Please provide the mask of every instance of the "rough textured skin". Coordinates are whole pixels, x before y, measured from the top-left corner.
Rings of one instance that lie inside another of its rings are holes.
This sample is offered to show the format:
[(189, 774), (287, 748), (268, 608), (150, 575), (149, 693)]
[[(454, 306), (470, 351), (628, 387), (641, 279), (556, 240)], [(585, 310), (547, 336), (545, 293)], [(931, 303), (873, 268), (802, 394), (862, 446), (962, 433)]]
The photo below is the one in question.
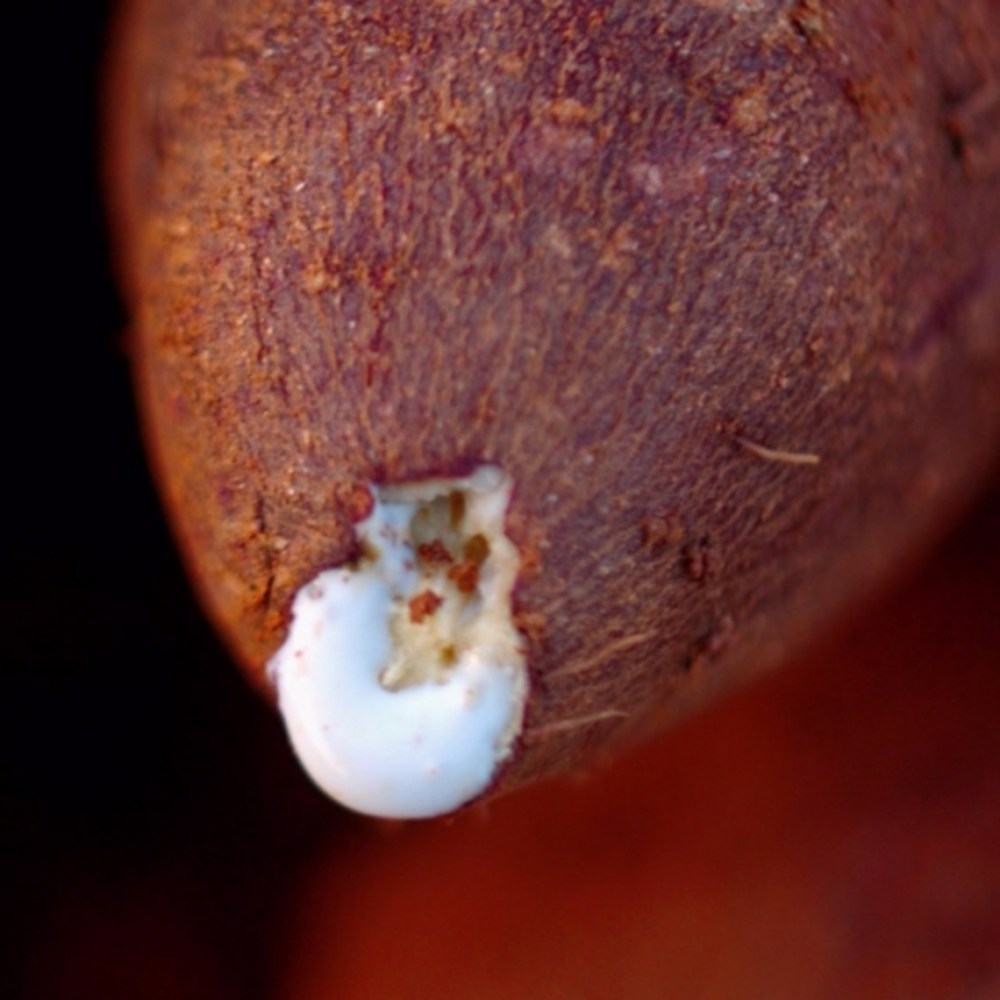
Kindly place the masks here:
[(517, 613), (529, 640), (534, 689), (520, 751), (500, 787), (575, 764), (598, 747), (661, 721), (737, 676), (773, 660), (929, 537), (983, 476), (1000, 433), (1000, 5), (993, 0), (741, 0), (306, 3), (302, 0), (141, 0), (126, 12), (119, 49), (113, 150), (125, 277), (135, 309), (141, 398), (164, 491), (198, 586), (215, 620), (256, 677), (281, 640), (293, 594), (309, 577), (349, 556), (359, 487), (501, 464), (517, 482), (508, 527), (524, 558)]

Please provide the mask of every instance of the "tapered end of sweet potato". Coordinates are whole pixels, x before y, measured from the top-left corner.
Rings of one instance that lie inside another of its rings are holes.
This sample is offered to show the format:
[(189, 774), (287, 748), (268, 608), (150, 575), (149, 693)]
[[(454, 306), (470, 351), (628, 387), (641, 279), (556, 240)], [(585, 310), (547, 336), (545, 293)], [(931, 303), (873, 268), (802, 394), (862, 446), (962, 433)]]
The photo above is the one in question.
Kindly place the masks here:
[[(653, 729), (781, 658), (924, 547), (981, 480), (1000, 435), (1000, 157), (1000, 22), (994, 3), (818, 3), (374, 4), (367, 9), (257, 0), (136, 0), (122, 35), (112, 143), (123, 217), (122, 252), (138, 330), (137, 375), (152, 454), (172, 520), (207, 609), (257, 683), (294, 628), (295, 602), (311, 582), (358, 559), (358, 501), (370, 492), (498, 467), (513, 484), (503, 526), (519, 561), (510, 608), (531, 691), (495, 790), (581, 764), (605, 748)], [(424, 609), (447, 596), (432, 585)]]

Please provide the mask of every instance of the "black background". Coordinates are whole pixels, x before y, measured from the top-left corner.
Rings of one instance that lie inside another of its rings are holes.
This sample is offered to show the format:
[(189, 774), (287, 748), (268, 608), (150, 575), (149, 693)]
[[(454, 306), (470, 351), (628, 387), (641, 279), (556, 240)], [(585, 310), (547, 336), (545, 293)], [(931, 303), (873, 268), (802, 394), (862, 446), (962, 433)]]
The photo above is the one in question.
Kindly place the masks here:
[[(286, 749), (284, 735), (272, 712), (243, 681), (195, 607), (148, 476), (129, 382), (127, 321), (111, 273), (100, 193), (99, 86), (109, 3), (20, 5), (7, 26), (7, 199), (3, 417), (2, 598), (0, 602), (2, 823), (0, 935), (18, 995), (86, 998), (91, 978), (105, 998), (267, 996), (270, 974), (266, 941), (275, 932), (279, 898), (315, 841), (351, 821), (311, 791)], [(148, 943), (173, 932), (198, 942), (188, 961), (166, 962), (169, 950)]]

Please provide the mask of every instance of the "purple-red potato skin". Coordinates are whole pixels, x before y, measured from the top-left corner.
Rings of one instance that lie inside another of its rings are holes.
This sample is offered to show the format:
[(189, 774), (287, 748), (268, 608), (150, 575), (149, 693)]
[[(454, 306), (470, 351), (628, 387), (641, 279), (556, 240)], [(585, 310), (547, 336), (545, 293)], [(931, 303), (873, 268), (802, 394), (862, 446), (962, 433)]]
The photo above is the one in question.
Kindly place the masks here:
[(516, 482), (507, 531), (522, 555), (515, 616), (526, 637), (532, 686), (523, 736), (496, 789), (578, 766), (603, 747), (661, 724), (739, 678), (773, 663), (927, 544), (979, 484), (997, 451), (1000, 414), (1000, 7), (992, 1), (695, 2), (315, 3), (263, 0), (134, 0), (122, 16), (111, 83), (111, 167), (123, 279), (135, 318), (136, 377), (155, 468), (194, 580), (213, 619), (256, 681), (283, 638), (294, 593), (319, 571), (350, 558), (366, 485), (465, 473), (484, 462), (501, 466)]

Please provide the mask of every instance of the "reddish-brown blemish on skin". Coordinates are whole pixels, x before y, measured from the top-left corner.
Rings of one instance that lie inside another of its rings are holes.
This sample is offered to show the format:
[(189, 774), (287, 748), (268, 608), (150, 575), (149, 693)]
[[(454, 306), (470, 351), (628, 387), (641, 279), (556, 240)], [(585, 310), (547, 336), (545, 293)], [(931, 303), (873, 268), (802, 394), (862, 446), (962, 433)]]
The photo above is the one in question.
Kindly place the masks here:
[(440, 539), (436, 539), (431, 542), (420, 544), (417, 549), (417, 553), (420, 560), (427, 565), (446, 565), (452, 563), (454, 560), (451, 554)]
[(356, 484), (348, 487), (345, 491), (343, 500), (350, 522), (356, 524), (367, 519), (371, 514), (374, 507), (374, 499), (370, 490), (362, 485)]
[(708, 538), (702, 538), (695, 543), (685, 547), (682, 556), (682, 567), (685, 574), (691, 581), (698, 583), (703, 582), (709, 574), (711, 567), (711, 546)]
[(527, 638), (530, 643), (537, 645), (541, 643), (544, 637), (546, 629), (546, 618), (544, 613), (520, 609), (515, 611), (513, 616), (515, 627)]
[(520, 554), (520, 575), (523, 580), (533, 580), (538, 578), (541, 574), (543, 559), (538, 542), (533, 539), (529, 539), (522, 543)]
[(661, 510), (649, 514), (643, 518), (640, 527), (643, 547), (655, 552), (665, 547), (679, 544), (684, 536), (684, 529), (680, 519), (675, 512)]
[(477, 534), (468, 539), (463, 547), (463, 556), (464, 560), (471, 563), (475, 566), (482, 566), (488, 557), (490, 552), (489, 544), (486, 538), (481, 534)]
[(420, 624), (428, 617), (434, 613), (443, 602), (442, 598), (431, 590), (424, 590), (408, 602), (410, 620), (415, 624)]
[(448, 579), (455, 583), (456, 587), (462, 594), (469, 594), (474, 593), (478, 585), (479, 569), (475, 563), (468, 561), (463, 561), (452, 566), (447, 573)]

